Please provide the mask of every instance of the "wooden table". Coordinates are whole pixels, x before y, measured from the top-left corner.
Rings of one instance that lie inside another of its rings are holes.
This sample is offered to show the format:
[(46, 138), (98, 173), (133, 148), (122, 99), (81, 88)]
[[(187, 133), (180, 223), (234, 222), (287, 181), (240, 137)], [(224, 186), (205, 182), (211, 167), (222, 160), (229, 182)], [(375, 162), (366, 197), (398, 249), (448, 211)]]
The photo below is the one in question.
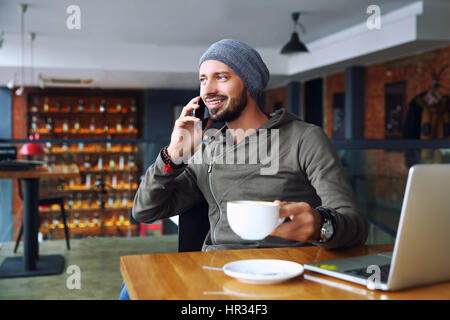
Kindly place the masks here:
[(301, 276), (284, 283), (269, 285), (259, 285), (245, 284), (218, 271), (202, 269), (203, 265), (223, 268), (226, 263), (243, 259), (280, 259), (293, 261), (302, 264), (331, 259), (393, 251), (393, 245), (370, 245), (346, 250), (332, 251), (316, 247), (280, 248), (266, 249), (231, 250), (208, 252), (190, 252), (124, 256), (120, 257), (120, 268), (131, 299), (205, 300), (212, 299), (217, 300), (226, 299), (265, 300), (263, 299), (277, 300), (340, 299), (450, 299), (450, 282), (440, 284), (394, 292), (372, 291), (363, 286), (308, 271)]
[(38, 231), (36, 227), (38, 214), (39, 178), (60, 178), (77, 177), (80, 171), (76, 165), (63, 166), (59, 165), (49, 167), (40, 167), (28, 170), (12, 171), (0, 171), (0, 179), (22, 179), (24, 182), (24, 197), (23, 201), (24, 205), (23, 223), (24, 237), (24, 257), (9, 257), (5, 259), (0, 267), (0, 278), (20, 277), (57, 274), (61, 273), (64, 265), (64, 257), (60, 255), (39, 255), (37, 236)]

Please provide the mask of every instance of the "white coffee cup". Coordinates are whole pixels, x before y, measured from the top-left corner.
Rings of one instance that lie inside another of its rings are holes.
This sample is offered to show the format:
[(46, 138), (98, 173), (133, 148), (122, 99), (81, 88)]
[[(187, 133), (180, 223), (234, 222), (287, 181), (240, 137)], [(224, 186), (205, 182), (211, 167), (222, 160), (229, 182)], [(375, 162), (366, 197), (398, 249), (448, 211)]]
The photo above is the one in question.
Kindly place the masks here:
[(261, 240), (268, 236), (272, 231), (282, 223), (285, 219), (279, 218), (279, 205), (272, 202), (262, 201), (231, 201), (227, 203), (227, 214), (228, 222), (232, 230), (243, 239), (248, 240)]

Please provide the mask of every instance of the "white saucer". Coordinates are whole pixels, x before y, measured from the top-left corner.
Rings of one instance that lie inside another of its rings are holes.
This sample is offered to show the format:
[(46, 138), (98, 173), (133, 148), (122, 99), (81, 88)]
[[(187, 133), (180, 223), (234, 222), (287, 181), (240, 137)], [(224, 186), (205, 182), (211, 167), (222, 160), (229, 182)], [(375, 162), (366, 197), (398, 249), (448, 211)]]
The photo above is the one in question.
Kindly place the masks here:
[(270, 259), (253, 259), (249, 260), (242, 260), (236, 261), (226, 264), (223, 268), (224, 273), (245, 283), (256, 284), (273, 284), (282, 282), (302, 274), (304, 270), (303, 266), (297, 263), (291, 261)]

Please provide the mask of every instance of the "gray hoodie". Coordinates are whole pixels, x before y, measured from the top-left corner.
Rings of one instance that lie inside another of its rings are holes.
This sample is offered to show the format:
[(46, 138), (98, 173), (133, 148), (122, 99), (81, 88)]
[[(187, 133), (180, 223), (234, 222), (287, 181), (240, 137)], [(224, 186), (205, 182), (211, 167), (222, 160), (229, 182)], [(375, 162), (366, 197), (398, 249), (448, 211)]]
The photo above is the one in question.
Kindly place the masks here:
[(136, 193), (132, 213), (137, 222), (151, 223), (156, 220), (181, 214), (195, 205), (204, 198), (209, 206), (209, 219), (211, 228), (204, 242), (203, 251), (216, 250), (310, 245), (311, 243), (299, 242), (271, 236), (259, 241), (243, 240), (231, 230), (226, 217), (226, 205), (228, 201), (245, 200), (308, 202), (313, 208), (321, 206), (331, 209), (336, 222), (336, 230), (332, 238), (326, 243), (312, 242), (312, 243), (329, 249), (364, 245), (368, 232), (368, 222), (360, 211), (344, 170), (330, 142), (321, 128), (303, 121), (296, 116), (281, 108), (270, 115), (269, 120), (259, 129), (236, 144), (226, 144), (226, 125), (208, 139), (196, 153), (190, 162), (167, 173), (163, 169), (164, 163), (160, 155), (148, 169)]

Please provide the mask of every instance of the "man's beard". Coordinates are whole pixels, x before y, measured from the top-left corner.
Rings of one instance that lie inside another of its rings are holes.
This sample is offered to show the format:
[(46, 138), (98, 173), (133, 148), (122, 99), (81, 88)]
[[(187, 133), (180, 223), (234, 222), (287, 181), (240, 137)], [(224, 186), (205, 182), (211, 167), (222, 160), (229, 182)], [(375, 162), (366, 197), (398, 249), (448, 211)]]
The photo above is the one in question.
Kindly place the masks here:
[[(237, 119), (248, 104), (247, 89), (244, 87), (242, 91), (238, 97), (232, 99), (223, 107), (216, 110), (209, 110), (210, 115), (213, 122), (231, 122)], [(213, 112), (220, 112), (216, 118), (212, 116), (216, 114)]]

